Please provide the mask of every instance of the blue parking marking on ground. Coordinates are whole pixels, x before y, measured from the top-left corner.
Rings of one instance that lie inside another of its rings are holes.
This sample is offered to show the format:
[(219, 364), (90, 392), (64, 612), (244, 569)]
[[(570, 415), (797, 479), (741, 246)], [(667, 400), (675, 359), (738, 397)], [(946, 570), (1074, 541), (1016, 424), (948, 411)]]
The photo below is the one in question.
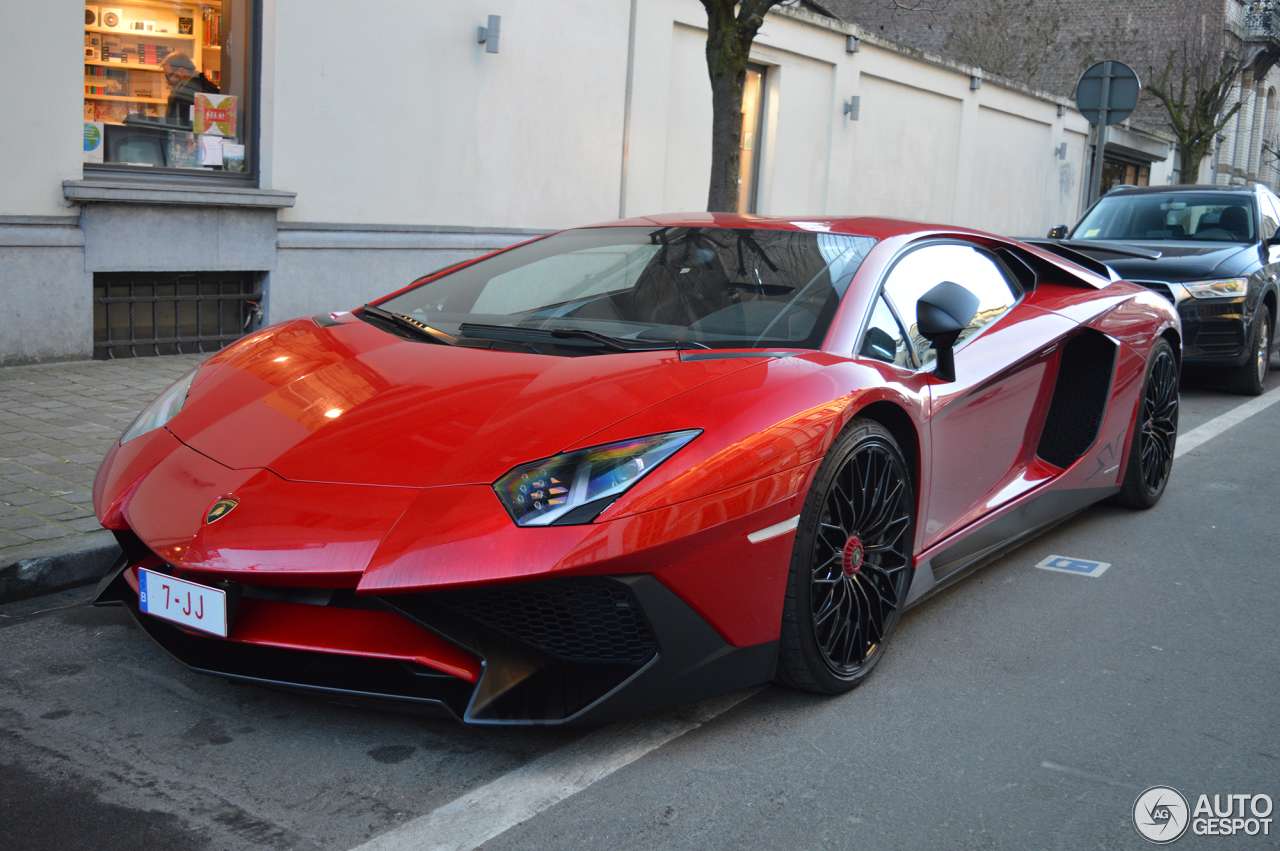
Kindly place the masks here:
[(1110, 563), (1056, 555), (1050, 555), (1035, 566), (1038, 568), (1048, 570), (1092, 577), (1099, 577), (1110, 567)]

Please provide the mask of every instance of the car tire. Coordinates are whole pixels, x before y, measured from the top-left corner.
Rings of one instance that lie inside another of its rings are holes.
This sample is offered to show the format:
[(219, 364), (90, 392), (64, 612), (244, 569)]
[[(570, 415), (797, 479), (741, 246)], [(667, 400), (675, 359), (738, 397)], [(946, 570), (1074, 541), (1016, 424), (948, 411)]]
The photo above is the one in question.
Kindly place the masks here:
[(1178, 363), (1171, 345), (1161, 338), (1154, 346), (1148, 362), (1138, 414), (1132, 428), (1133, 438), (1122, 488), (1114, 501), (1126, 507), (1145, 509), (1154, 506), (1160, 499), (1167, 485), (1171, 473), (1176, 443), (1179, 410)]
[(856, 418), (843, 430), (817, 472), (800, 517), (784, 602), (777, 681), (786, 686), (830, 695), (848, 691), (864, 680), (880, 659), (899, 618), (911, 579), (916, 497), (909, 468), (893, 436), (877, 422)]
[(1230, 376), (1228, 386), (1231, 391), (1244, 395), (1257, 396), (1263, 393), (1265, 381), (1270, 370), (1270, 349), (1272, 328), (1269, 308), (1265, 305), (1260, 305), (1255, 316), (1250, 344), (1250, 358)]

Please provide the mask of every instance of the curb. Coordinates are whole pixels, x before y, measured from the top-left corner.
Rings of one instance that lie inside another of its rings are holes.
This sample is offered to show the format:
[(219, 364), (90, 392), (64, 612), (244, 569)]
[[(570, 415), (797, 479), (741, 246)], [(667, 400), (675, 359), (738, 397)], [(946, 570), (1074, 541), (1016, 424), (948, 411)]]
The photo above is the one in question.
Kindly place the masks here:
[(31, 545), (0, 556), (4, 561), (0, 563), (0, 604), (19, 601), (93, 583), (102, 577), (121, 552), (111, 531), (103, 530), (78, 536), (69, 549), (66, 541)]

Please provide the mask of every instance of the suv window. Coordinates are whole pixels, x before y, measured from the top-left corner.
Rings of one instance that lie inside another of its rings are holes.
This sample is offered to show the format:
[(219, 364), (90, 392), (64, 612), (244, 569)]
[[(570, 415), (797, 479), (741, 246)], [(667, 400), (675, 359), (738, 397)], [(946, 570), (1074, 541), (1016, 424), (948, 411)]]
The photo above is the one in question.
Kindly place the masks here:
[(1266, 239), (1272, 237), (1280, 226), (1280, 210), (1277, 206), (1277, 199), (1269, 193), (1263, 192), (1261, 196), (1261, 203), (1262, 209), (1261, 213), (1262, 223), (1261, 238)]
[(1233, 242), (1252, 242), (1257, 240), (1256, 226), (1257, 216), (1253, 192), (1172, 192), (1168, 193), (1135, 193), (1103, 197), (1071, 233), (1073, 239), (1148, 241), (1188, 239)]

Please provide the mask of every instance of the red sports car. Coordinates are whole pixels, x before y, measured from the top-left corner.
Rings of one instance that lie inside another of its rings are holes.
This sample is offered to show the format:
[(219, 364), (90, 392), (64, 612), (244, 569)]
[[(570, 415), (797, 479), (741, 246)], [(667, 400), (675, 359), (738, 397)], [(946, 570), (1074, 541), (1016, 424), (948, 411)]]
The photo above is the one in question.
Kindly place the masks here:
[(1178, 420), (1179, 322), (1169, 302), (1085, 257), (957, 228), (864, 218), (783, 219), (700, 214), (640, 218), (553, 234), (429, 276), (373, 305), (274, 325), (222, 350), (167, 390), (137, 418), (106, 458), (93, 488), (98, 519), (116, 534), (125, 555), (100, 583), (97, 602), (126, 605), (154, 640), (195, 671), (316, 693), (344, 703), (395, 704), (480, 724), (599, 723), (771, 680), (825, 694), (852, 689), (874, 668), (904, 609), (1044, 525), (1105, 497), (1140, 508), (1158, 501), (1170, 476)]

